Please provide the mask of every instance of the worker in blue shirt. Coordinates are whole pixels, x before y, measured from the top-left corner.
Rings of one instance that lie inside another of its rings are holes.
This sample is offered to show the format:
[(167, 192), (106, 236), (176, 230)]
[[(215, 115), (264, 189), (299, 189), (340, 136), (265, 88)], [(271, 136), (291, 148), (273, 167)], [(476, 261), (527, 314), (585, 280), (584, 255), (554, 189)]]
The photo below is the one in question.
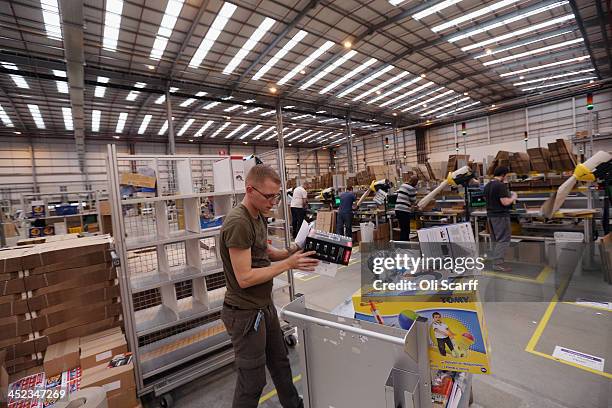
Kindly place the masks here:
[(336, 234), (343, 235), (348, 237), (352, 237), (352, 224), (354, 204), (356, 200), (356, 196), (353, 191), (353, 186), (348, 186), (346, 191), (340, 194), (340, 203), (337, 214), (336, 227)]

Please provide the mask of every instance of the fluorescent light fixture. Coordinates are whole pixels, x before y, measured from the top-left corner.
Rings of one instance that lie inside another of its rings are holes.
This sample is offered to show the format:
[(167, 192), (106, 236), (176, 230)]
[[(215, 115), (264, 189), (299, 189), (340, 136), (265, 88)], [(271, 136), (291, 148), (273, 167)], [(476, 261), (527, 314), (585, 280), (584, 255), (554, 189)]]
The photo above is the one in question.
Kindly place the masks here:
[(587, 69), (576, 71), (569, 72), (561, 74), (548, 76), (548, 77), (534, 79), (520, 82), (516, 83), (513, 83), (514, 86), (519, 86), (528, 84), (533, 83), (543, 82), (547, 81), (551, 79), (555, 79), (565, 77), (578, 75), (583, 73), (592, 72), (595, 70), (592, 67), (591, 69)]
[(158, 132), (158, 135), (162, 135), (167, 131), (168, 127), (168, 120), (165, 120), (165, 121), (162, 126)]
[(189, 64), (189, 67), (198, 68), (204, 59), (214, 43), (237, 8), (235, 5), (225, 2), (206, 34), (200, 45), (194, 54)]
[(468, 51), (479, 48), (484, 47), (491, 44), (495, 44), (503, 41), (507, 39), (511, 38), (525, 34), (545, 28), (549, 26), (558, 24), (567, 20), (574, 19), (574, 14), (569, 14), (564, 16), (533, 25), (502, 35), (492, 38), (473, 44), (461, 48), (462, 51)]
[(357, 51), (351, 50), (338, 59), (333, 63), (328, 66), (323, 70), (318, 73), (298, 88), (301, 90), (304, 90), (308, 88), (313, 84), (334, 70), (357, 54)]
[(225, 122), (222, 126), (217, 129), (210, 137), (210, 138), (214, 138), (226, 128), (232, 123), (230, 122)]
[[(12, 79), (16, 86), (20, 88), (29, 89), (29, 86), (23, 76), (15, 74), (9, 74), (10, 78)], [(15, 64), (8, 62), (1, 62), (0, 64), (6, 69), (17, 71), (19, 70), (17, 66)]]
[(106, 7), (104, 23), (103, 42), (103, 49), (110, 51), (116, 51), (118, 42), (119, 33), (121, 22), (121, 17), (123, 9), (123, 0), (106, 0)]
[[(106, 87), (98, 85), (95, 88), (94, 92), (94, 96), (97, 97), (103, 98), (105, 96), (106, 88)], [(97, 82), (102, 83), (107, 83), (109, 82), (109, 78), (100, 76), (97, 77)]]
[(329, 85), (321, 90), (319, 94), (327, 93), (334, 89), (354, 76), (358, 74), (372, 65), (378, 61), (374, 58), (370, 58), (370, 59), (356, 68), (352, 70)]
[(67, 107), (62, 107), (62, 113), (65, 126), (65, 129), (70, 131), (74, 130), (71, 108)]
[(41, 6), (44, 24), (46, 33), (48, 38), (58, 40), (62, 40), (62, 34), (61, 27), (60, 14), (57, 0), (41, 0)]
[[(469, 97), (462, 97), (464, 98), (456, 99), (446, 104), (439, 106), (436, 108), (424, 113), (421, 113), (420, 116), (428, 116), (434, 113), (451, 106), (454, 106), (470, 99)], [(448, 101), (443, 101), (445, 102), (449, 101), (447, 100)]]
[(152, 118), (152, 115), (150, 114), (146, 114), (148, 115), (145, 115), (138, 130), (138, 134), (144, 134), (147, 128), (149, 123)]
[(194, 137), (201, 137), (204, 132), (215, 122), (211, 120), (208, 120), (194, 135)]
[(452, 43), (463, 39), (468, 38), (487, 31), (515, 22), (540, 13), (569, 3), (566, 0), (565, 1), (561, 1), (521, 14), (484, 26), (482, 26), (473, 30), (459, 34), (448, 39), (448, 42)]
[(178, 136), (182, 136), (189, 128), (193, 123), (194, 123), (195, 119), (191, 118), (187, 120), (187, 121), (182, 127), (177, 134)]
[(466, 109), (470, 107), (482, 103), (479, 101), (475, 101), (475, 102), (459, 107), (456, 108), (450, 111), (437, 115), (436, 118), (438, 118), (446, 116), (450, 114), (453, 114), (462, 110)]
[(465, 22), (474, 20), (484, 15), (491, 14), (497, 10), (502, 8), (516, 3), (523, 0), (502, 0), (485, 7), (484, 7), (451, 20), (446, 21), (443, 23), (438, 25), (431, 28), (432, 31), (437, 32), (445, 30), (452, 27), (458, 26)]
[(250, 114), (258, 111), (262, 109), (263, 108), (258, 107), (254, 107), (256, 108), (253, 108), (244, 112), (244, 114)]
[(345, 90), (336, 96), (340, 98), (356, 90), (377, 78), (388, 72), (395, 67), (391, 65), (388, 65), (376, 73), (370, 75), (348, 88)]
[(187, 107), (191, 105), (192, 103), (196, 101), (196, 98), (188, 98), (180, 104), (178, 105), (181, 107)]
[(164, 14), (149, 57), (154, 60), (158, 60), (161, 59), (180, 13), (182, 9), (184, 0), (169, 0), (166, 6), (165, 12)]
[(119, 118), (116, 125), (115, 133), (122, 133), (128, 116), (128, 113), (124, 112), (122, 112), (119, 114)]
[(422, 19), (430, 15), (440, 12), (440, 11), (449, 7), (462, 1), (463, 0), (445, 0), (438, 3), (419, 12), (412, 15), (412, 19), (418, 20)]
[(258, 140), (262, 138), (262, 137), (268, 133), (269, 133), (275, 130), (276, 127), (275, 126), (271, 126), (265, 130), (254, 137), (253, 140)]
[(263, 126), (261, 125), (257, 125), (239, 137), (240, 140), (242, 140), (244, 139), (256, 131)]
[(430, 81), (409, 91), (405, 93), (403, 93), (395, 97), (380, 105), (378, 106), (383, 107), (389, 105), (407, 97), (420, 91), (434, 84), (432, 81)]
[(493, 65), (508, 61), (522, 58), (528, 56), (564, 47), (570, 46), (570, 45), (583, 42), (585, 40), (582, 38), (578, 38), (572, 40), (566, 41), (548, 46), (509, 56), (485, 62), (482, 64), (485, 66)]
[(590, 59), (590, 56), (586, 55), (588, 56), (583, 56), (575, 58), (564, 60), (542, 65), (534, 67), (528, 68), (523, 69), (500, 74), (500, 77), (504, 77), (511, 76), (534, 71), (540, 70), (566, 64), (571, 64), (584, 61), (585, 60)]
[(239, 125), (237, 128), (232, 131), (227, 135), (226, 134), (225, 139), (228, 139), (232, 137), (241, 130), (248, 125), (244, 124)]
[[(140, 91), (131, 90), (133, 91), (128, 92), (130, 93), (126, 96), (126, 100), (131, 101), (135, 101), (140, 93)], [(133, 86), (136, 88), (142, 89), (143, 88), (146, 86), (146, 83), (138, 82)]]
[(319, 57), (333, 46), (335, 42), (327, 41), (322, 45), (315, 51), (295, 67), (280, 80), (277, 83), (277, 85), (282, 85), (289, 81), (292, 78), (299, 72), (311, 64)]
[(9, 127), (14, 127), (14, 125), (11, 120), (10, 118), (2, 106), (0, 104), (0, 119), (4, 125), (4, 126)]
[(421, 101), (408, 107), (408, 108), (403, 109), (402, 112), (410, 111), (420, 107), (425, 104), (427, 104), (444, 97), (454, 92), (455, 91), (449, 90), (446, 91), (431, 98), (424, 101)]
[(266, 141), (271, 139), (277, 137), (278, 133), (279, 132), (274, 131), (272, 135), (269, 136), (265, 139)]
[(353, 101), (357, 101), (362, 99), (371, 94), (381, 89), (382, 89), (408, 75), (409, 74), (407, 71), (403, 71), (399, 74), (394, 76), (388, 80), (367, 91), (352, 99)]
[(225, 109), (224, 108), (224, 112), (231, 112), (238, 109), (242, 107), (242, 105), (238, 104), (234, 105), (233, 105)]
[(369, 101), (366, 103), (370, 104), (387, 97), (413, 84), (417, 82), (423, 78), (420, 77), (416, 77), (386, 92)]
[(536, 43), (567, 34), (573, 32), (573, 30), (569, 29), (566, 31), (557, 33), (544, 37), (524, 42), (523, 41), (509, 45), (509, 46), (493, 49), (494, 50), (489, 49), (485, 52), (475, 56), (474, 59), (478, 59), (487, 57), (503, 52), (509, 51), (513, 49)]
[(297, 128), (285, 134), (284, 131), (283, 139), (285, 139), (290, 136), (301, 131), (302, 130), (301, 128)]
[(595, 76), (590, 76), (592, 77), (587, 77), (571, 80), (565, 81), (549, 84), (535, 86), (522, 89), (520, 90), (525, 91), (529, 91), (537, 89), (553, 87), (569, 84), (574, 83), (587, 81), (598, 78)]
[(228, 75), (232, 73), (240, 63), (271, 28), (276, 22), (273, 18), (266, 17), (255, 31), (233, 58), (223, 71), (223, 74)]
[(45, 125), (39, 109), (39, 106), (35, 104), (28, 104), (27, 106), (34, 121), (38, 129), (45, 129)]
[(265, 112), (261, 114), (260, 115), (260, 116), (265, 117), (270, 116), (276, 113), (276, 111), (275, 110), (272, 110)]
[[(398, 109), (405, 106), (413, 103), (432, 94), (437, 92), (444, 91), (445, 87), (441, 87), (432, 90), (426, 93), (420, 95), (416, 97), (402, 103), (394, 107), (393, 109)], [(371, 125), (367, 125), (370, 127), (374, 127), (378, 125), (373, 124)]]
[(209, 110), (221, 104), (221, 102), (212, 102), (202, 107), (203, 110)]
[(254, 80), (258, 80), (264, 75), (281, 59), (303, 39), (307, 35), (307, 31), (300, 30), (261, 68), (252, 78)]

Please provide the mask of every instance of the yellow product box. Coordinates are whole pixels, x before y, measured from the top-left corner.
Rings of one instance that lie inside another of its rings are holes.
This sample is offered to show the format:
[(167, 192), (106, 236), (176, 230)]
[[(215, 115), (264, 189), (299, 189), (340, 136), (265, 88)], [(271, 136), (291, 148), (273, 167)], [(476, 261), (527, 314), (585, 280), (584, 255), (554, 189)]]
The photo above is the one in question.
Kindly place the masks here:
[(395, 297), (386, 300), (382, 297), (363, 296), (359, 290), (352, 298), (356, 319), (378, 323), (407, 330), (409, 330), (419, 316), (427, 318), (430, 364), (432, 369), (455, 371), (477, 374), (490, 374), (490, 349), (487, 329), (485, 323), (482, 305), (476, 292), (449, 292), (421, 295)]

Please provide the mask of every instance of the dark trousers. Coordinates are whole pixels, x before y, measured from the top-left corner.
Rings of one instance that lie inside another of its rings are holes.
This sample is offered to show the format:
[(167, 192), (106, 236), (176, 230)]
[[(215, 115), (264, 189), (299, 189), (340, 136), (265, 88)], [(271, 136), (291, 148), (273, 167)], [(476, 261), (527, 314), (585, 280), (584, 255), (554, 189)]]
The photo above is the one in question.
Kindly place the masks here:
[(439, 351), (442, 356), (446, 356), (446, 348), (444, 347), (448, 346), (451, 352), (452, 350), (453, 352), (454, 348), (452, 342), (449, 336), (444, 338), (436, 338)]
[(352, 237), (352, 224), (353, 212), (349, 213), (337, 213), (336, 228), (336, 234), (343, 235), (348, 237)]
[(294, 238), (295, 239), (305, 217), (306, 211), (304, 208), (301, 208), (291, 207), (292, 225), (292, 238)]
[(237, 379), (232, 408), (257, 408), (266, 380), (265, 366), (267, 366), (277, 391), (281, 405), (285, 408), (303, 408), (303, 403), (293, 383), (291, 369), (286, 346), (275, 306), (271, 305), (263, 309), (263, 317), (256, 331), (254, 327), (257, 316), (259, 310), (236, 310), (224, 305), (221, 314), (222, 320), (230, 336), (235, 355), (235, 365), (237, 372)]
[(410, 231), (410, 224), (412, 213), (404, 211), (397, 211), (396, 209), (395, 213), (398, 220), (400, 231), (400, 236), (399, 241), (409, 241)]
[(511, 240), (511, 222), (510, 217), (489, 217), (488, 221), (490, 229), (490, 234), (493, 244), (493, 248), (492, 261), (494, 265), (503, 263), (504, 257), (506, 252), (509, 247)]

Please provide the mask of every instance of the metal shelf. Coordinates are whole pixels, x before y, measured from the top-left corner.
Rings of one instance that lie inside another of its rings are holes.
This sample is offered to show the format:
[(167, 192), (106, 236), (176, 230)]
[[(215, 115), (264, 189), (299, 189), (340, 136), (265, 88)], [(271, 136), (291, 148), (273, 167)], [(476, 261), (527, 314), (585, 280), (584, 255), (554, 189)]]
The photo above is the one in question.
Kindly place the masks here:
[(199, 277), (204, 276), (203, 272), (197, 268), (192, 266), (185, 266), (183, 267), (171, 269), (169, 273), (164, 273), (156, 272), (142, 276), (138, 275), (130, 277), (132, 292), (135, 293), (156, 288), (161, 286)]
[(155, 235), (147, 235), (134, 238), (129, 238), (125, 240), (127, 248), (127, 250), (141, 249), (142, 248), (149, 247), (193, 239), (198, 239), (215, 236), (219, 234), (221, 226), (208, 228), (199, 232), (195, 232), (183, 230), (181, 231), (169, 233), (168, 237), (158, 237)]
[(162, 196), (150, 197), (134, 198), (122, 199), (121, 201), (122, 205), (130, 205), (144, 203), (150, 203), (162, 201), (169, 201), (186, 199), (207, 197), (222, 196), (228, 196), (236, 194), (240, 194), (237, 192), (233, 192), (207, 192), (199, 193), (185, 194)]

